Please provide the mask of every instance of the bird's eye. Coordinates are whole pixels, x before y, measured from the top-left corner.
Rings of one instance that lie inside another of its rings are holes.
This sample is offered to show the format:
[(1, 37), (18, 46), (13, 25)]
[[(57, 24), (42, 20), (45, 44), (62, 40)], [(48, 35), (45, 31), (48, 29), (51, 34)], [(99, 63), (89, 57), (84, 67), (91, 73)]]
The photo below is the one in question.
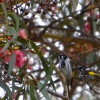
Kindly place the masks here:
[(63, 55), (60, 55), (60, 58), (63, 59)]
[(85, 67), (84, 69), (84, 66), (82, 66), (78, 69), (81, 71), (84, 71)]
[(69, 58), (65, 55), (62, 57), (65, 59)]
[(60, 55), (60, 59), (65, 59), (66, 61), (66, 58), (69, 58), (65, 55)]

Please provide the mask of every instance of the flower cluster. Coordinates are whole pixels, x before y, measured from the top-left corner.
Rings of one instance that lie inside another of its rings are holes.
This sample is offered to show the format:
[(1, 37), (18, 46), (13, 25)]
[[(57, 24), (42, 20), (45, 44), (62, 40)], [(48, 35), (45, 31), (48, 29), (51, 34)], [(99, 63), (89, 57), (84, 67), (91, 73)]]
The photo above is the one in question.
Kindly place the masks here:
[(21, 38), (26, 39), (27, 39), (27, 35), (25, 30), (24, 29), (20, 29), (19, 34)]
[(85, 24), (85, 32), (90, 33), (91, 31), (90, 23), (87, 21)]
[[(27, 59), (25, 57), (24, 52), (19, 49), (18, 50), (14, 50), (12, 47), (13, 50), (7, 49), (3, 51), (2, 52), (2, 47), (0, 47), (0, 59), (3, 58), (4, 58), (3, 62), (2, 63), (10, 64), (8, 63), (10, 62), (12, 53), (14, 52), (16, 56), (15, 67), (19, 68), (19, 69), (23, 67)], [(19, 33), (19, 37), (23, 39), (27, 39), (26, 31), (24, 29), (20, 29)], [(9, 36), (7, 36), (6, 41), (9, 40), (10, 40), (11, 37)], [(32, 70), (32, 66), (28, 66), (28, 69)], [(1, 41), (3, 41), (3, 33), (1, 36)]]
[(86, 51), (92, 51), (93, 50), (93, 46), (89, 44), (85, 44), (83, 45), (79, 43), (76, 43), (74, 46), (69, 48), (69, 53), (71, 54), (78, 53), (76, 52), (82, 53)]
[[(20, 69), (21, 68), (23, 67), (26, 61), (26, 57), (25, 59), (23, 52), (20, 50), (14, 50), (14, 52), (16, 56), (15, 66)], [(4, 51), (0, 54), (0, 58), (5, 57), (5, 59), (3, 63), (5, 63), (9, 64), (10, 60), (11, 60), (11, 56), (12, 52), (10, 50), (6, 50)], [(28, 69), (32, 70), (32, 66), (28, 66)], [(2, 50), (2, 48), (0, 48), (0, 53)]]

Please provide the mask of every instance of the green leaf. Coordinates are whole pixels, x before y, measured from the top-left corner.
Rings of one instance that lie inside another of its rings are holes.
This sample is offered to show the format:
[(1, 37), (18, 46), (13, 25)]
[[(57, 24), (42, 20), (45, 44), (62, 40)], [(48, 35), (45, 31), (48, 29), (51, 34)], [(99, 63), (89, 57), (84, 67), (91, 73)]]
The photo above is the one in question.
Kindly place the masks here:
[(0, 3), (3, 11), (4, 11), (5, 18), (6, 26), (6, 30), (8, 27), (8, 23), (7, 16), (6, 5), (5, 7), (4, 3)]
[(92, 4), (94, 4), (94, 0), (91, 0)]
[(80, 30), (83, 30), (84, 26), (83, 15), (80, 15), (78, 20), (79, 22)]
[[(17, 32), (13, 29), (15, 28), (11, 28), (12, 30), (13, 32), (14, 30), (14, 34), (15, 33), (11, 39), (12, 40), (8, 40), (5, 44), (1, 52), (0, 53), (1, 53), (9, 47), (10, 43), (12, 43), (12, 42), (17, 40), (18, 36)], [(11, 31), (11, 30), (10, 29), (10, 31)]]
[(27, 59), (24, 65), (19, 71), (19, 72), (16, 77), (17, 77), (24, 74), (23, 72), (24, 72), (27, 67), (28, 63), (28, 59)]
[(12, 95), (11, 91), (5, 82), (4, 82), (0, 80), (0, 87), (1, 87), (5, 90), (9, 97), (9, 99), (7, 100), (12, 100)]
[(31, 4), (31, 8), (33, 8), (33, 6), (34, 0), (30, 0)]
[(73, 9), (72, 11), (75, 11), (77, 7), (78, 3), (78, 0), (70, 0), (71, 5)]
[(98, 61), (98, 56), (95, 52), (94, 54), (93, 60), (94, 62)]
[[(50, 98), (46, 89), (45, 87), (41, 92), (46, 99), (46, 100), (50, 100)], [(38, 82), (38, 85), (39, 91), (43, 85), (42, 83)]]
[(8, 16), (12, 18), (15, 22), (15, 27), (17, 32), (19, 32), (19, 17), (14, 13), (8, 13)]
[(0, 53), (1, 53), (8, 48), (10, 43), (11, 43), (11, 41), (7, 41)]
[(11, 77), (13, 77), (12, 80), (12, 95), (14, 95), (15, 87), (15, 82), (14, 75)]
[(9, 27), (8, 30), (9, 34), (12, 35), (16, 34), (16, 31), (14, 27)]
[(13, 53), (11, 56), (11, 58), (9, 64), (8, 73), (6, 74), (10, 75), (12, 71), (14, 66), (15, 66), (16, 58), (16, 56), (14, 52)]
[(30, 42), (32, 46), (33, 49), (34, 47), (34, 49), (39, 57), (40, 57), (41, 60), (45, 71), (47, 75), (49, 70), (48, 65), (46, 61), (39, 50), (35, 43), (32, 41), (30, 41)]
[(35, 92), (34, 85), (33, 86), (32, 82), (30, 82), (30, 96), (31, 100), (37, 100), (35, 96)]
[[(32, 46), (33, 49), (34, 47), (34, 49), (39, 57), (40, 57), (41, 60), (45, 71), (46, 73), (46, 75), (48, 75), (49, 69), (48, 65), (45, 59), (41, 53), (36, 45), (33, 41), (30, 41), (30, 42)], [(54, 89), (55, 89), (54, 86), (54, 84), (52, 78), (50, 78), (50, 82)]]
[(26, 31), (27, 29), (27, 28), (24, 22), (20, 19), (19, 18), (19, 22), (23, 29), (24, 28)]
[(90, 17), (89, 21), (91, 29), (91, 34), (93, 34), (93, 19), (91, 18)]
[(1, 53), (8, 48), (11, 42), (13, 42), (13, 40), (16, 40), (18, 36), (18, 34), (17, 33), (13, 35), (12, 39), (7, 41), (0, 53)]
[(18, 91), (16, 97), (16, 99), (14, 100), (19, 100), (19, 98), (21, 94), (19, 93), (23, 93), (24, 90), (22, 85), (21, 87), (19, 86), (20, 87), (16, 86), (15, 85), (15, 90), (17, 90)]
[(49, 56), (50, 66), (49, 71), (47, 75), (47, 77), (45, 81), (45, 82), (40, 90), (41, 91), (45, 88), (47, 84), (50, 79), (53, 72), (53, 67), (54, 65), (50, 57)]
[(92, 21), (93, 27), (93, 36), (97, 30), (97, 25), (95, 21), (94, 20), (95, 18), (96, 20), (96, 16), (94, 14), (92, 18), (93, 18), (93, 22)]
[(12, 42), (16, 40), (17, 40), (18, 36), (18, 33), (15, 33), (12, 38), (11, 41)]
[(94, 58), (96, 54), (94, 53), (96, 52), (94, 52), (90, 53), (87, 57), (87, 64), (93, 63), (94, 62)]
[(18, 37), (18, 41), (24, 44), (27, 44), (29, 42), (25, 39), (21, 39), (23, 38)]

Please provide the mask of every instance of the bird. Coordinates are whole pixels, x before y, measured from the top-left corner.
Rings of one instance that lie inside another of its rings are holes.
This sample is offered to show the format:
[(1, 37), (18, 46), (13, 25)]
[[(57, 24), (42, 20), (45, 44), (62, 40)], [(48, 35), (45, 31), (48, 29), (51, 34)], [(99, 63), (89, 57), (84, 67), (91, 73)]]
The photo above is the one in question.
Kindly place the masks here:
[(71, 61), (69, 57), (65, 55), (61, 54), (63, 55), (59, 55), (59, 69), (64, 76), (65, 77), (68, 89), (68, 94), (70, 98), (69, 92), (69, 88), (72, 87), (72, 82), (73, 78), (72, 74), (73, 76), (72, 70)]
[(87, 69), (89, 70), (85, 69), (89, 67), (81, 66), (78, 68), (80, 72), (80, 77), (83, 78), (81, 77), (86, 77), (91, 76), (92, 78), (95, 77), (100, 77), (100, 74), (97, 72), (93, 70), (89, 69)]

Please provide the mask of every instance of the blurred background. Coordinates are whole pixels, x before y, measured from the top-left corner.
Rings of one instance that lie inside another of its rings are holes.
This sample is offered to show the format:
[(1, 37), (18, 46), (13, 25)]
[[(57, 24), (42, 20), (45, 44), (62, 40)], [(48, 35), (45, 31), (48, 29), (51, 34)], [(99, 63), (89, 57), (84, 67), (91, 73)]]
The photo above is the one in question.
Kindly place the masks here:
[[(6, 29), (5, 25), (7, 20), (9, 30), (13, 27), (15, 27), (16, 21), (12, 19), (14, 18), (10, 16), (9, 17), (9, 13), (15, 13), (18, 17), (20, 20), (19, 28), (21, 29), (25, 29), (27, 32), (28, 39), (26, 40), (32, 40), (36, 45), (46, 61), (48, 65), (48, 68), (50, 68), (49, 62), (50, 62), (49, 58), (50, 56), (52, 60), (57, 68), (59, 67), (59, 59), (58, 54), (64, 54), (68, 56), (71, 60), (71, 65), (73, 69), (74, 73), (73, 78), (73, 85), (71, 89), (70, 90), (70, 94), (71, 100), (99, 100), (100, 98), (100, 82), (100, 31), (100, 1), (98, 0), (2, 0), (4, 1), (0, 1), (1, 3), (5, 3), (6, 10), (8, 15), (7, 16), (5, 21), (5, 15), (1, 13), (5, 11), (4, 10), (3, 11), (1, 6), (0, 10), (1, 10), (0, 19), (0, 32), (6, 34)], [(27, 69), (27, 74), (32, 76), (35, 80), (35, 82), (40, 81), (38, 82), (44, 83), (47, 77), (47, 75), (44, 70), (45, 66), (41, 60), (41, 57), (37, 55), (37, 53), (29, 51), (27, 53), (24, 48), (24, 50), (25, 56), (29, 59), (29, 63), (32, 67), (32, 69), (31, 70)], [(50, 97), (50, 100), (67, 100), (67, 98), (63, 96), (64, 90), (64, 86), (62, 85), (62, 81), (59, 76), (57, 72), (53, 68), (53, 72), (51, 76), (55, 86), (55, 91), (51, 84), (51, 82), (48, 82), (46, 86), (46, 90), (47, 90)], [(38, 89), (36, 89), (37, 93), (37, 100), (46, 100), (43, 94), (40, 93)], [(24, 100), (28, 100), (30, 100), (29, 93), (29, 86), (25, 84), (25, 86), (27, 93), (27, 99), (24, 96)], [(0, 74), (1, 76), (1, 80), (5, 80), (4, 79), (5, 73), (4, 75), (5, 68), (2, 69), (2, 65)], [(24, 84), (20, 82), (15, 85), (19, 87), (20, 87)], [(23, 96), (22, 90), (20, 95), (19, 100), (22, 100)], [(81, 72), (79, 68), (81, 67), (82, 65), (84, 68), (84, 72)], [(24, 76), (23, 80), (27, 80), (26, 76), (25, 78)], [(11, 79), (9, 83), (12, 87), (11, 83)], [(1, 88), (1, 90), (5, 95), (5, 93)], [(20, 38), (17, 41), (21, 42)], [(16, 71), (16, 68), (14, 68), (13, 71)], [(27, 49), (29, 49), (28, 47), (27, 45)], [(2, 96), (1, 94), (1, 98), (3, 98)], [(4, 42), (4, 37), (3, 40)]]

